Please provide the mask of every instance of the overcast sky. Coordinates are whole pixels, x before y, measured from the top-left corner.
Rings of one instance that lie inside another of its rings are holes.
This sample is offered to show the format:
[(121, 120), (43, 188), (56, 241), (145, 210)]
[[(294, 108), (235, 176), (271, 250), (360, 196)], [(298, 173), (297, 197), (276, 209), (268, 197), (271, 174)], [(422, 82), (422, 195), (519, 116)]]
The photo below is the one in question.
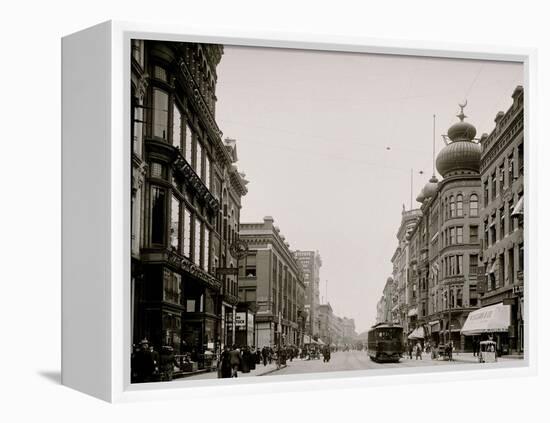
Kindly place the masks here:
[(432, 173), (432, 115), (436, 114), (436, 153), (444, 147), (441, 135), (457, 120), (458, 104), (467, 98), (466, 119), (477, 127), (478, 135), (492, 130), (496, 113), (509, 107), (514, 87), (523, 84), (523, 66), (515, 63), (342, 53), (226, 46), (218, 71), (217, 98), (217, 121), (225, 136), (237, 139), (238, 168), (247, 175), (249, 192), (243, 199), (241, 222), (261, 222), (264, 216), (271, 215), (293, 249), (318, 250), (322, 256), (321, 289), (322, 302), (328, 300), (337, 315), (355, 318), (358, 333), (374, 324), (377, 303), (386, 280), (392, 270), (391, 257), (397, 245), (396, 233), (401, 219), (402, 204), (410, 209), (410, 169), (414, 168), (413, 208), (418, 206), (414, 200)]

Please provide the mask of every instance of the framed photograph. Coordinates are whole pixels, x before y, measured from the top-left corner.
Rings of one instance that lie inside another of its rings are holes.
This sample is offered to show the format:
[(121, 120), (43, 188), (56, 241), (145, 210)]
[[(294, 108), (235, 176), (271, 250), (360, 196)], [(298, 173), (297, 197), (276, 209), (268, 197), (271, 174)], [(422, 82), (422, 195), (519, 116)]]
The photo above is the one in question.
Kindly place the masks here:
[(533, 144), (530, 134), (534, 63), (532, 50), (303, 35), (239, 34), (212, 30), (107, 22), (63, 38), (63, 335), (62, 380), (65, 385), (109, 401), (179, 398), (228, 393), (271, 392), (341, 386), (526, 375), (537, 369), (533, 336), (535, 269), (529, 251), (534, 223)]

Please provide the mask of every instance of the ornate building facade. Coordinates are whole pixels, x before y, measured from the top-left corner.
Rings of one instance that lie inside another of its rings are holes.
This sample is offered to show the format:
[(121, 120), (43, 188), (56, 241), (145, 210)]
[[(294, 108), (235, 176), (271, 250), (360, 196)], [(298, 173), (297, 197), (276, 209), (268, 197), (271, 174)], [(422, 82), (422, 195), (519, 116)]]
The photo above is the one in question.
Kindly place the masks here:
[(496, 116), (494, 130), (487, 136), (481, 137), (481, 178), (483, 190), (480, 218), (480, 234), (482, 234), (482, 250), (481, 303), (482, 307), (503, 303), (510, 306), (511, 319), (508, 333), (499, 333), (496, 338), (502, 351), (523, 352), (524, 333), (523, 328), (524, 246), (523, 221), (524, 185), (524, 145), (523, 124), (524, 118), (523, 87), (518, 86), (512, 95), (513, 103), (506, 113), (500, 111)]
[(132, 303), (133, 343), (145, 338), (156, 348), (167, 345), (173, 347), (176, 353), (193, 352), (200, 364), (205, 349), (216, 350), (227, 341), (225, 314), (233, 316), (238, 299), (238, 275), (219, 273), (219, 269), (239, 267), (230, 247), (238, 236), (241, 199), (247, 192), (245, 176), (236, 169), (237, 154), (235, 140), (222, 141), (222, 134), (215, 121), (217, 66), (223, 54), (223, 47), (219, 45), (132, 40), (131, 81), (132, 115), (132, 191), (131, 200)]
[(255, 303), (255, 345), (259, 347), (289, 344), (302, 345), (306, 322), (305, 305), (305, 289), (301, 267), (297, 263), (290, 249), (290, 245), (274, 223), (274, 219), (267, 215), (261, 223), (241, 223), (239, 236), (242, 241), (247, 243), (249, 251), (247, 257), (241, 265), (239, 286), (241, 299), (247, 302)]

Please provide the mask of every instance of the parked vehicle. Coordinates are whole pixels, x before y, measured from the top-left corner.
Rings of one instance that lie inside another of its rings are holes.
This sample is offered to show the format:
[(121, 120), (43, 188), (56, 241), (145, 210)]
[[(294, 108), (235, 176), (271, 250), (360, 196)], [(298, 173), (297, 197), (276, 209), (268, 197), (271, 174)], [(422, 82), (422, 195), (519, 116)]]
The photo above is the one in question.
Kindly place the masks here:
[(479, 362), (482, 363), (493, 362), (497, 362), (497, 346), (496, 342), (489, 340), (485, 341), (481, 341), (479, 345), (480, 346), (479, 357)]

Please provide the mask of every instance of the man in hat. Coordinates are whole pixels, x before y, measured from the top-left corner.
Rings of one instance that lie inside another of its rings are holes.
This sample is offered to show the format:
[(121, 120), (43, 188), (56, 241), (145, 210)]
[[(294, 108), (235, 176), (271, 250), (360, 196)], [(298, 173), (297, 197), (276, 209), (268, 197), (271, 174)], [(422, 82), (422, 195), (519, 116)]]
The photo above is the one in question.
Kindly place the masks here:
[(154, 359), (149, 347), (149, 343), (147, 339), (143, 339), (140, 343), (140, 349), (135, 353), (133, 362), (132, 363), (132, 372), (135, 376), (135, 382), (138, 383), (150, 382), (152, 380), (155, 369), (155, 364)]

